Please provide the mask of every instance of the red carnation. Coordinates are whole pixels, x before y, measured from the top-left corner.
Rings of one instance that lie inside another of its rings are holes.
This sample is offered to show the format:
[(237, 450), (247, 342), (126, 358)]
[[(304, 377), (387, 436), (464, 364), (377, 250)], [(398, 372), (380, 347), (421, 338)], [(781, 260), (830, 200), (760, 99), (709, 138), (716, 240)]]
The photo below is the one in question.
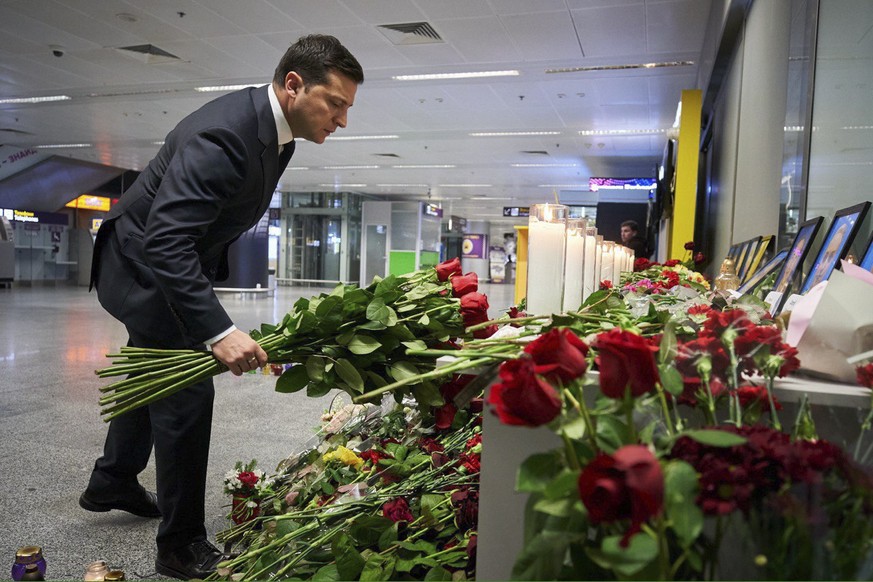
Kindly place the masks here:
[(856, 374), (859, 385), (873, 389), (873, 363), (870, 363), (856, 368)]
[(579, 495), (589, 514), (591, 523), (610, 523), (621, 520), (630, 520), (631, 524), (620, 542), (626, 548), (631, 537), (640, 530), (643, 523), (659, 514), (663, 506), (664, 490), (664, 476), (659, 462), (646, 446), (628, 445), (617, 450), (614, 455), (598, 454), (582, 471), (578, 480)]
[(680, 261), (677, 259), (671, 259), (662, 264), (666, 267), (672, 267), (676, 266), (680, 264)]
[(599, 283), (599, 290), (607, 290), (613, 288), (613, 283), (609, 280), (604, 280)]
[(421, 437), (418, 442), (419, 447), (427, 453), (442, 452), (444, 451), (444, 446), (434, 439), (430, 437)]
[(548, 423), (560, 413), (562, 404), (561, 398), (552, 386), (535, 374), (534, 363), (529, 357), (504, 362), (499, 369), (500, 382), (492, 386), (488, 400), (502, 423), (511, 425), (538, 426)]
[(695, 243), (693, 241), (689, 241), (684, 244), (684, 249), (689, 251), (693, 251), (695, 247)]
[(455, 512), (455, 521), (458, 528), (461, 532), (471, 529), (476, 530), (478, 523), (479, 491), (465, 488), (452, 492), (450, 499)]
[(588, 346), (573, 332), (567, 328), (555, 328), (542, 335), (526, 346), (524, 351), (530, 355), (535, 364), (534, 370), (551, 382), (559, 381), (565, 384), (584, 374), (587, 368), (586, 356), (588, 352)]
[(600, 384), (602, 393), (608, 397), (618, 399), (624, 398), (626, 388), (630, 387), (632, 396), (637, 397), (652, 390), (659, 379), (658, 373), (653, 354), (657, 349), (642, 336), (616, 328), (598, 335), (594, 344), (598, 354), (596, 360), (600, 373)]
[(654, 264), (646, 258), (640, 257), (641, 258), (636, 258), (634, 262), (633, 269), (636, 272), (640, 272), (645, 270), (651, 267)]
[(467, 294), (478, 290), (478, 276), (474, 271), (463, 275), (454, 275), (449, 279), (452, 287), (453, 296), (459, 298)]
[(456, 274), (461, 274), (462, 272), (460, 258), (456, 256), (455, 258), (442, 262), (435, 267), (439, 281), (443, 282), (448, 280), (451, 275)]

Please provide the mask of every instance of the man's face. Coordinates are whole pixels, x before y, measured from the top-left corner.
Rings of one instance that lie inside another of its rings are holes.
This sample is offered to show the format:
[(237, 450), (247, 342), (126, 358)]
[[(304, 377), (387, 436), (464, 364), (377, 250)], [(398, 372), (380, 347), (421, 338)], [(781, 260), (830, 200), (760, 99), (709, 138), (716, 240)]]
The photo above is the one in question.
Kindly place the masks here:
[(346, 128), (348, 110), (353, 104), (357, 89), (357, 84), (346, 76), (333, 72), (328, 72), (326, 82), (320, 85), (300, 85), (299, 76), (292, 72), (287, 75), (285, 81), (285, 88), (291, 96), (285, 114), (295, 138), (302, 138), (315, 143), (320, 144), (339, 127)]
[(635, 231), (630, 228), (632, 227), (626, 226), (621, 226), (620, 233), (621, 238), (622, 242), (626, 242), (633, 238)]

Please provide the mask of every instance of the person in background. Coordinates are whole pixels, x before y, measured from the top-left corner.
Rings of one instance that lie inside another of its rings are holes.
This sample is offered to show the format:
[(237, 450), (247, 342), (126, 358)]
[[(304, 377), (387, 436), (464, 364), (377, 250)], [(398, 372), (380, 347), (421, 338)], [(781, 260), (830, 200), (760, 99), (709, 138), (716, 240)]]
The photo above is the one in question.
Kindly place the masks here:
[[(208, 347), (219, 361), (237, 376), (267, 364), (267, 354), (250, 336), (235, 327), (214, 293), (213, 283), (228, 277), (228, 246), (261, 219), (294, 150), (296, 137), (320, 145), (335, 130), (346, 127), (347, 115), (365, 75), (358, 61), (335, 37), (322, 35), (300, 37), (282, 56), (270, 85), (246, 88), (217, 98), (186, 117), (169, 133), (157, 155), (106, 216), (96, 238), (91, 279), (102, 307), (126, 326), (131, 346), (168, 349)], [(182, 579), (207, 578), (225, 556), (206, 539), (204, 503), (214, 390), (211, 378), (111, 421), (102, 456), (96, 461), (88, 486), (78, 501), (84, 509), (97, 512), (120, 510), (144, 517), (162, 518), (157, 533), (157, 573)], [(157, 494), (144, 490), (137, 478), (146, 465), (154, 447)]]
[(628, 220), (621, 223), (620, 233), (622, 244), (627, 247), (633, 250), (635, 254), (635, 258), (649, 258), (649, 252), (646, 239), (639, 234), (639, 226), (637, 222), (632, 220)]

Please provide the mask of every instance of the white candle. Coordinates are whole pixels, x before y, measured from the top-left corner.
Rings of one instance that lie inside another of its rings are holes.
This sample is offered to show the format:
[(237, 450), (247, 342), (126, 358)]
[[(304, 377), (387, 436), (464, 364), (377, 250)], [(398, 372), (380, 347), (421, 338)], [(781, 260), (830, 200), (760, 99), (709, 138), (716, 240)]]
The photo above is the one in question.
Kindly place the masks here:
[(561, 312), (563, 304), (564, 268), (566, 245), (566, 219), (567, 207), (562, 205), (543, 204), (531, 206), (528, 235), (528, 247), (527, 310), (532, 315), (544, 315)]
[(585, 220), (569, 220), (567, 231), (567, 247), (564, 274), (563, 312), (576, 311), (582, 305), (585, 252)]
[(614, 284), (614, 278), (613, 274), (614, 266), (614, 247), (615, 243), (612, 241), (604, 241), (601, 247), (601, 253), (602, 257), (601, 262), (600, 281), (610, 281)]
[(584, 277), (583, 300), (586, 300), (598, 287), (595, 252), (597, 252), (597, 229), (592, 226), (586, 227), (585, 248)]
[(594, 291), (599, 290), (602, 281), (601, 274), (603, 245), (604, 243), (602, 235), (597, 235), (595, 243), (595, 253), (594, 274), (595, 280), (594, 287)]

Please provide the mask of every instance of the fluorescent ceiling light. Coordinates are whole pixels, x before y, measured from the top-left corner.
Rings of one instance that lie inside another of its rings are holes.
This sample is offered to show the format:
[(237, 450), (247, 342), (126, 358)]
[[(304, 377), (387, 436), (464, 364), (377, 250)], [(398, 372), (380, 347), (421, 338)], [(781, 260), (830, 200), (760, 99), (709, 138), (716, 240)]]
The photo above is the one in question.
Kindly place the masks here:
[(492, 184), (439, 184), (438, 187), (492, 187)]
[(393, 165), (392, 168), (399, 169), (445, 169), (454, 168), (457, 166), (453, 164), (435, 164), (431, 165)]
[(0, 99), (0, 104), (11, 104), (34, 103), (38, 103), (69, 100), (72, 98), (65, 95), (57, 95), (55, 96), (29, 97), (19, 98), (4, 98)]
[(332, 136), (328, 137), (326, 141), (340, 141), (363, 140), (393, 139), (397, 139), (400, 137), (397, 135), (355, 135), (351, 136)]
[(381, 167), (378, 165), (337, 165), (333, 166), (323, 166), (323, 169), (336, 170), (364, 169), (377, 169)]
[(839, 129), (846, 130), (869, 130), (873, 129), (873, 125), (855, 125), (851, 126), (844, 126)]
[(53, 149), (76, 148), (81, 148), (92, 147), (92, 143), (74, 143), (70, 144), (56, 144), (40, 145), (34, 146), (40, 149)]
[[(540, 184), (536, 187), (549, 188), (572, 188), (579, 189), (584, 185), (578, 182), (577, 184)], [(588, 190), (587, 185), (588, 184), (584, 184), (586, 192)]]
[(609, 129), (605, 130), (582, 130), (578, 132), (579, 135), (586, 136), (625, 136), (644, 135), (661, 134), (666, 132), (666, 129)]
[(319, 187), (342, 188), (347, 188), (356, 187), (361, 188), (367, 186), (367, 184), (348, 184), (344, 183), (340, 184), (328, 184), (319, 184)]
[(531, 131), (527, 132), (481, 132), (469, 133), (468, 136), (479, 137), (495, 137), (518, 136), (536, 136), (561, 135), (561, 131)]
[(250, 87), (261, 87), (266, 85), (266, 83), (257, 84), (255, 83), (248, 83), (250, 84), (228, 85), (195, 87), (194, 90), (198, 92), (217, 92), (226, 91), (226, 92), (238, 90)]
[(602, 71), (625, 70), (630, 69), (648, 69), (666, 67), (673, 67), (694, 65), (695, 61), (670, 61), (668, 62), (628, 64), (618, 65), (606, 65), (548, 69), (544, 71), (546, 74)]
[(468, 199), (474, 202), (482, 200), (511, 200), (514, 198), (508, 197), (499, 197), (479, 196), (475, 196), (471, 198)]
[(377, 187), (428, 187), (428, 184), (376, 184)]
[(521, 168), (558, 167), (576, 167), (579, 165), (575, 163), (568, 164), (552, 163), (554, 164), (544, 163), (539, 164), (535, 163), (515, 163), (510, 165), (513, 167)]
[(309, 167), (302, 167), (304, 166), (298, 167), (294, 166), (290, 166), (286, 168), (286, 171), (294, 171), (309, 170)]
[(392, 76), (392, 79), (404, 81), (429, 80), (450, 79), (473, 78), (511, 76), (517, 76), (520, 74), (518, 70), (505, 70), (503, 71), (485, 71), (477, 72), (455, 73), (420, 74), (408, 75), (402, 75)]

